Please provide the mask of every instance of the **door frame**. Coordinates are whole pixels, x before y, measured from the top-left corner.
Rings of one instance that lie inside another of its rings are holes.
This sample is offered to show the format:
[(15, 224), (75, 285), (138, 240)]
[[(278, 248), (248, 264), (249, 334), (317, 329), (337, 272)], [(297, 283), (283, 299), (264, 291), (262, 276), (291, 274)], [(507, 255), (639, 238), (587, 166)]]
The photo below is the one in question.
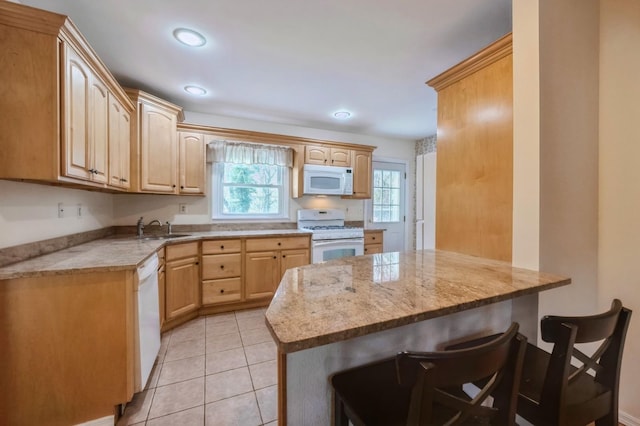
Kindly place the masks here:
[[(400, 164), (404, 165), (407, 177), (404, 181), (404, 214), (405, 218), (404, 227), (404, 251), (411, 249), (410, 235), (411, 233), (409, 224), (415, 219), (409, 215), (411, 205), (410, 198), (413, 199), (413, 194), (408, 194), (409, 180), (412, 176), (410, 166), (410, 161), (405, 159), (389, 157), (377, 156), (373, 155), (372, 158), (372, 162), (382, 162)], [(364, 225), (365, 229), (381, 229), (368, 220), (370, 220), (370, 213), (372, 206), (373, 192), (372, 190), (371, 198), (364, 200)], [(373, 188), (373, 164), (372, 167), (372, 180), (371, 184)]]

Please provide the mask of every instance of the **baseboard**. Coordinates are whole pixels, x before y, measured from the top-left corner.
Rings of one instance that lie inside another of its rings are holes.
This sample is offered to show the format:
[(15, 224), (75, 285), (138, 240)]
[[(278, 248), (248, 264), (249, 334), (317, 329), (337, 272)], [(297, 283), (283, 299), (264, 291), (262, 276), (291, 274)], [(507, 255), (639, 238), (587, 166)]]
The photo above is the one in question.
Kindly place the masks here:
[(640, 426), (640, 419), (639, 419), (628, 414), (624, 412), (620, 411), (619, 414), (619, 423), (620, 423), (626, 426)]

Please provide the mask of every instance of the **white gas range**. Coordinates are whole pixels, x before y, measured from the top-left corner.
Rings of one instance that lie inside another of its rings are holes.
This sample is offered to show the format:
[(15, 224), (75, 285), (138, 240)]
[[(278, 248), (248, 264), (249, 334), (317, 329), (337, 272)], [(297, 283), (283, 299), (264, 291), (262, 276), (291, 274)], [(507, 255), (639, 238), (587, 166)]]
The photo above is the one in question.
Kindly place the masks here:
[(360, 227), (345, 226), (345, 211), (337, 209), (302, 209), (297, 212), (298, 228), (312, 232), (311, 240), (312, 256), (313, 263), (317, 263), (348, 256), (362, 255), (364, 252), (364, 230)]

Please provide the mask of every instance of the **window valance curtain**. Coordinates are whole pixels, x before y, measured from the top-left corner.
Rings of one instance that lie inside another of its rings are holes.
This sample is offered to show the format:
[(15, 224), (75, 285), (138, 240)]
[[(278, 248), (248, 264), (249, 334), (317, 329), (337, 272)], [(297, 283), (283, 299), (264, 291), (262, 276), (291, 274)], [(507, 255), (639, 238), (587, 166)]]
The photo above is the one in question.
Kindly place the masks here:
[(221, 162), (245, 164), (265, 164), (292, 167), (293, 163), (293, 149), (289, 147), (283, 146), (234, 141), (217, 140), (209, 143), (207, 149), (207, 162), (211, 163), (216, 162)]

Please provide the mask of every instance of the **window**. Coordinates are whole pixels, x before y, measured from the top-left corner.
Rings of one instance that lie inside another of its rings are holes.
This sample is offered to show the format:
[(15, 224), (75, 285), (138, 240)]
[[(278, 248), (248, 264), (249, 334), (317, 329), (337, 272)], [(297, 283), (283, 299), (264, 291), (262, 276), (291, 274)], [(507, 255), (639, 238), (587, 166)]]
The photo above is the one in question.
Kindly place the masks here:
[(283, 218), (288, 216), (288, 168), (283, 166), (259, 164), (214, 163), (214, 187), (214, 218), (223, 219), (238, 218), (236, 219)]
[(373, 207), (373, 222), (399, 222), (401, 219), (400, 215), (401, 207), (401, 172), (392, 170), (376, 169), (373, 175), (373, 197), (372, 201)]
[(289, 173), (292, 155), (291, 148), (239, 142), (216, 141), (208, 146), (212, 164), (212, 219), (288, 219), (289, 181)]

